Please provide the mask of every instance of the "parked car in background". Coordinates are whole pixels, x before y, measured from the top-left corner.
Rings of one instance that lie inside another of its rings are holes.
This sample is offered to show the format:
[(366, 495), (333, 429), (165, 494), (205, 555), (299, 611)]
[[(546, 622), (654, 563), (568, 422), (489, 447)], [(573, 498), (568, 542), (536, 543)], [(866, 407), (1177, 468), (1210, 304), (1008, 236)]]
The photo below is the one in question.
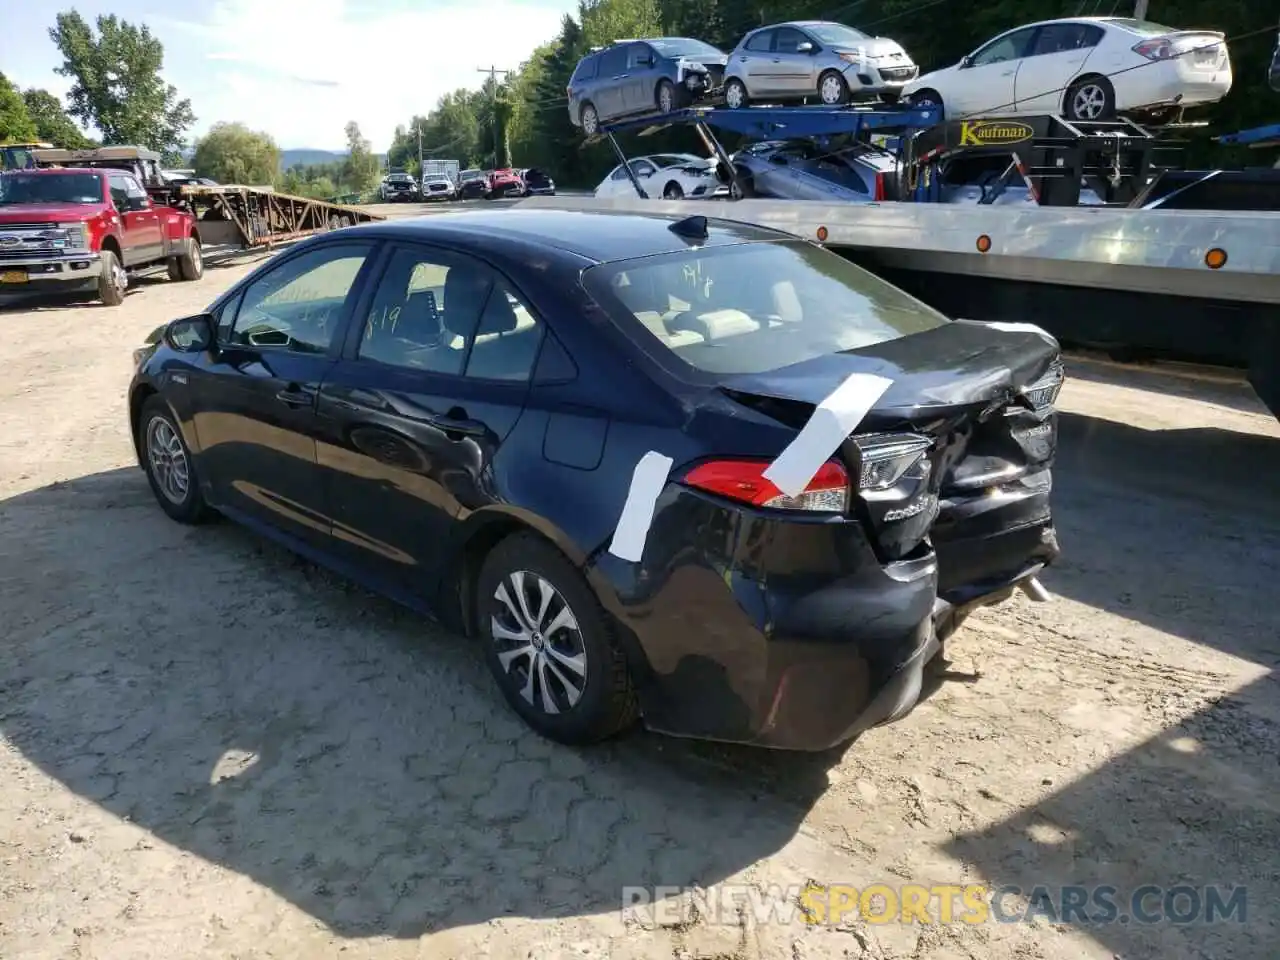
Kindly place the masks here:
[[(714, 161), (691, 154), (661, 154), (630, 159), (631, 168), (647, 194), (652, 198), (677, 199), (688, 198), (703, 198), (726, 195), (729, 190), (716, 178), (716, 165)], [(635, 188), (624, 166), (620, 164), (606, 176), (593, 192), (596, 197), (635, 196)]]
[(457, 184), (447, 175), (440, 173), (424, 175), (421, 186), (421, 196), (424, 201), (446, 201), (455, 199), (458, 194)]
[[(175, 320), (136, 351), (127, 409), (136, 456), (160, 507), (173, 521), (194, 524), (216, 511), (472, 635), (509, 707), (541, 735), (573, 744), (600, 740), (642, 719), (656, 731), (788, 749), (824, 750), (913, 709), (926, 669), (960, 619), (1025, 587), (1059, 555), (1050, 502), (1062, 366), (1057, 344), (1035, 332), (951, 320), (829, 250), (786, 234), (716, 218), (516, 209), (415, 218), (333, 231), (288, 248), (228, 288), (203, 314)], [(805, 477), (770, 471), (818, 407), (872, 377), (862, 416)], [(190, 535), (180, 550), (217, 549), (219, 539)]]
[(458, 199), (481, 199), (488, 193), (488, 177), (486, 172), (478, 169), (470, 169), (461, 171), (458, 182)]
[(495, 199), (522, 195), (524, 191), (524, 184), (518, 172), (511, 168), (504, 168), (490, 172), (488, 180), (487, 199)]
[(757, 142), (738, 151), (732, 157), (737, 177), (737, 196), (758, 196), (785, 199), (856, 202), (871, 202), (895, 199), (898, 163), (893, 155), (859, 144), (837, 149), (823, 147), (811, 140)]
[(567, 89), (568, 109), (571, 122), (589, 136), (597, 134), (600, 123), (649, 112), (667, 113), (719, 92), (727, 59), (724, 52), (700, 40), (674, 37), (639, 40), (619, 40), (610, 46), (591, 52), (578, 63)]
[(106, 306), (123, 304), (132, 273), (167, 266), (170, 279), (193, 281), (203, 276), (204, 264), (196, 219), (186, 210), (155, 204), (133, 172), (107, 169), (48, 168), (0, 172), (0, 289), (5, 292), (93, 290)]
[(518, 171), (524, 186), (524, 196), (530, 196), (539, 195), (554, 196), (556, 192), (554, 180), (542, 170), (537, 168), (529, 168)]
[(734, 109), (748, 106), (754, 100), (778, 101), (813, 98), (832, 106), (848, 102), (851, 98), (872, 96), (896, 100), (905, 84), (918, 74), (918, 68), (899, 43), (887, 38), (872, 37), (844, 24), (821, 21), (797, 21), (763, 27), (747, 34), (729, 56), (725, 73), (724, 96), (726, 105)]
[(382, 181), (379, 187), (379, 199), (383, 202), (411, 201), (418, 198), (419, 192), (416, 180), (409, 173), (396, 171), (388, 174)]
[(973, 115), (1055, 114), (1071, 120), (1107, 120), (1121, 114), (1157, 121), (1175, 119), (1185, 107), (1218, 102), (1232, 89), (1232, 69), (1224, 35), (1218, 31), (1182, 30), (1124, 17), (1079, 17), (1040, 22), (1011, 30), (992, 39), (955, 65), (915, 78), (903, 92), (915, 103), (941, 105), (948, 119)]

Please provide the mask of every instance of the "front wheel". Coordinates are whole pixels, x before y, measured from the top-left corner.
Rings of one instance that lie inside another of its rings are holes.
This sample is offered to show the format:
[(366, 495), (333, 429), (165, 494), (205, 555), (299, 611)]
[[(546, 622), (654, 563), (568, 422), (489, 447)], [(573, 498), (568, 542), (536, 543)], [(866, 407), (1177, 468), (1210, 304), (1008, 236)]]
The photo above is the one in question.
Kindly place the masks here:
[(199, 488), (191, 454), (184, 441), (173, 414), (157, 394), (146, 401), (140, 414), (138, 430), (144, 468), (154, 495), (160, 506), (171, 519), (188, 524), (200, 523), (209, 518), (211, 513)]
[(665, 187), (663, 193), (663, 198), (667, 200), (680, 200), (684, 198), (684, 193), (682, 188), (677, 182), (671, 181)]
[(837, 71), (828, 71), (819, 77), (818, 86), (819, 98), (824, 105), (831, 106), (842, 105), (849, 100), (850, 92), (847, 82), (842, 74)]
[(928, 107), (943, 108), (943, 101), (940, 95), (937, 91), (930, 89), (924, 89), (910, 95), (908, 99), (910, 106), (923, 108)]
[(98, 297), (105, 306), (120, 306), (124, 301), (128, 285), (128, 276), (118, 256), (111, 250), (105, 249), (100, 252), (101, 272), (98, 279)]
[(1064, 99), (1064, 112), (1069, 120), (1082, 121), (1102, 121), (1114, 118), (1116, 110), (1114, 88), (1109, 80), (1100, 76), (1095, 76), (1081, 79), (1070, 86)]
[(744, 83), (736, 78), (731, 78), (725, 83), (724, 94), (726, 106), (731, 109), (740, 109), (749, 106), (749, 96)]
[(565, 744), (583, 744), (602, 740), (630, 726), (639, 714), (625, 659), (607, 617), (594, 593), (577, 569), (551, 545), (532, 534), (518, 534), (501, 541), (484, 560), (476, 585), (476, 610), (479, 632), (487, 647), (486, 660), (508, 704), (539, 734)]
[(663, 79), (657, 86), (655, 96), (656, 107), (659, 113), (667, 114), (673, 112), (677, 107), (677, 99), (675, 87), (670, 81)]

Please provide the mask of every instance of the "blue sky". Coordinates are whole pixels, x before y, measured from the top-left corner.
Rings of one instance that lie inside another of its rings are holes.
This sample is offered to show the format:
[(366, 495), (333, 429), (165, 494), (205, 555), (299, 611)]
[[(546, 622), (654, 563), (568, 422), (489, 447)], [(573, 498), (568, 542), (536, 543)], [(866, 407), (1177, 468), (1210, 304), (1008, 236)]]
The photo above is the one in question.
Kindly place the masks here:
[(48, 33), (57, 12), (75, 6), (88, 21), (110, 12), (130, 22), (147, 24), (165, 46), (164, 77), (191, 101), (197, 120), (191, 134), (198, 135), (217, 121), (240, 121), (271, 134), (282, 148), (343, 149), (345, 122), (355, 120), (377, 151), (386, 150), (396, 125), (428, 111), (444, 92), (480, 84), (479, 66), (517, 67), (537, 45), (555, 37), (563, 13), (576, 10), (576, 0), (472, 0), (205, 0), (188, 4), (162, 0), (0, 0), (5, 25), (0, 33), (0, 68), (19, 88), (42, 87), (63, 96), (71, 82), (53, 72), (62, 60)]

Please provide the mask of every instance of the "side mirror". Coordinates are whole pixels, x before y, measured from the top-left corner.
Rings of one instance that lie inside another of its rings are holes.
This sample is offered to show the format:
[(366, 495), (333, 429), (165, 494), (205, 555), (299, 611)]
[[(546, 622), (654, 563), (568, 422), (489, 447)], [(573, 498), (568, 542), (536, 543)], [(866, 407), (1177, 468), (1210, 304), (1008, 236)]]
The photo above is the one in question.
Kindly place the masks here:
[(815, 48), (813, 43), (805, 41), (798, 44), (796, 48), (798, 53), (807, 54), (814, 53)]
[(200, 353), (210, 349), (214, 341), (214, 321), (212, 316), (207, 313), (174, 320), (164, 329), (164, 340), (169, 347), (179, 352), (188, 353)]
[(965, 55), (961, 60), (959, 64), (959, 68), (964, 69), (970, 67), (972, 63), (972, 55)]

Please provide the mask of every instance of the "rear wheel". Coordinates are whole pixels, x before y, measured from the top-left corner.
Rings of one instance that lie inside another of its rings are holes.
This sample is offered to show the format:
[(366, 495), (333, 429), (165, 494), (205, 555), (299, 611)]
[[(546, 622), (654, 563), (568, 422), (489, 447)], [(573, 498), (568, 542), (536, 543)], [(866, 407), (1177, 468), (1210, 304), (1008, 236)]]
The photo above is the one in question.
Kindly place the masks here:
[(159, 396), (152, 396), (143, 404), (138, 427), (144, 468), (157, 502), (169, 517), (181, 523), (194, 524), (208, 519), (211, 513), (200, 491), (192, 458), (171, 411)]
[(1110, 81), (1101, 75), (1081, 78), (1069, 87), (1064, 98), (1064, 113), (1069, 120), (1086, 121), (1101, 121), (1113, 119), (1115, 115), (1115, 91)]
[(585, 135), (589, 136), (593, 136), (597, 134), (599, 130), (599, 120), (598, 113), (594, 105), (588, 102), (581, 107), (580, 114), (580, 124)]
[(477, 581), (477, 624), (487, 646), (486, 659), (507, 703), (538, 733), (565, 744), (585, 744), (609, 737), (631, 725), (639, 714), (626, 663), (607, 617), (587, 582), (568, 560), (553, 547), (532, 534), (518, 534), (501, 541), (486, 557)]
[(752, 175), (747, 171), (740, 168), (735, 171), (736, 175), (729, 187), (730, 199), (737, 200), (750, 198), (756, 195)]
[(98, 279), (97, 292), (102, 303), (109, 306), (118, 306), (124, 302), (128, 284), (128, 276), (117, 254), (108, 248), (100, 252), (101, 272)]
[(188, 252), (177, 257), (175, 261), (180, 279), (184, 281), (197, 281), (203, 276), (204, 264), (200, 242), (193, 236), (190, 241), (190, 247)]
[(724, 94), (726, 106), (732, 109), (739, 109), (749, 106), (749, 96), (744, 83), (736, 78), (731, 78), (725, 83)]

